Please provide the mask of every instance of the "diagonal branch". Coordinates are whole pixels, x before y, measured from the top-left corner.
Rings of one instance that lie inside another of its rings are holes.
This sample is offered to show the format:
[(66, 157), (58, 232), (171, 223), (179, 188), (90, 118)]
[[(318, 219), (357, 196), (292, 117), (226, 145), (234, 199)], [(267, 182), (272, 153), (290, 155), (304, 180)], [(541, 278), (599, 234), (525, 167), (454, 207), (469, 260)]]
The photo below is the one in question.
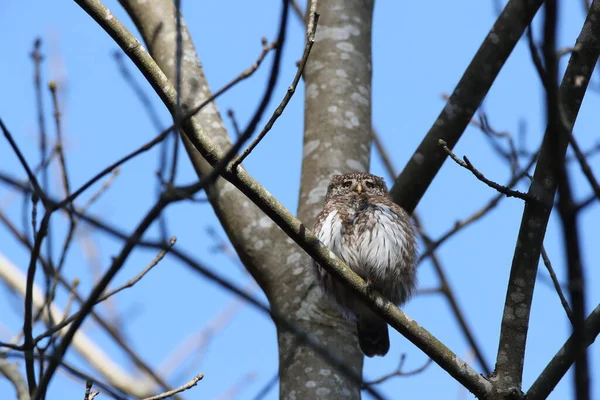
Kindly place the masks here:
[(233, 168), (234, 168), (241, 164), (246, 157), (250, 154), (271, 129), (276, 121), (282, 113), (294, 94), (301, 77), (315, 40), (315, 35), (319, 14), (313, 13), (310, 20), (311, 24), (308, 32), (306, 44), (303, 54), (298, 66), (296, 74), (283, 99), (265, 126), (256, 138), (242, 153), (233, 163)]
[(543, 244), (541, 250), (541, 255), (545, 266), (549, 274), (554, 287), (558, 295), (564, 310), (567, 316), (572, 324), (574, 323), (573, 318), (572, 312), (569, 305), (567, 300), (563, 293), (562, 288), (554, 271), (552, 264)]
[(579, 163), (582, 171), (588, 180), (598, 201), (600, 201), (600, 185), (594, 175), (589, 164), (586, 159), (586, 156), (583, 152), (579, 146), (572, 133), (571, 133), (569, 138), (571, 147), (572, 148)]
[(526, 193), (521, 192), (499, 184), (486, 178), (478, 169), (476, 169), (467, 157), (463, 155), (463, 160), (459, 159), (447, 146), (447, 144), (444, 140), (440, 139), (439, 144), (455, 163), (468, 170), (479, 180), (488, 186), (509, 197), (515, 197), (527, 201), (532, 201), (536, 200)]
[[(539, 400), (546, 399), (569, 369), (575, 360), (577, 349), (580, 345), (575, 339), (573, 334), (565, 343), (531, 386), (527, 393), (527, 400)], [(584, 346), (587, 347), (593, 343), (600, 332), (600, 303), (586, 319), (584, 331)]]
[(502, 67), (542, 3), (542, 0), (510, 0), (505, 7), (472, 60), (439, 116), (397, 179), (390, 192), (394, 201), (404, 208), (407, 212), (412, 213), (420, 200), (448, 156), (437, 144), (440, 139), (446, 142), (449, 149), (453, 149), (482, 102)]

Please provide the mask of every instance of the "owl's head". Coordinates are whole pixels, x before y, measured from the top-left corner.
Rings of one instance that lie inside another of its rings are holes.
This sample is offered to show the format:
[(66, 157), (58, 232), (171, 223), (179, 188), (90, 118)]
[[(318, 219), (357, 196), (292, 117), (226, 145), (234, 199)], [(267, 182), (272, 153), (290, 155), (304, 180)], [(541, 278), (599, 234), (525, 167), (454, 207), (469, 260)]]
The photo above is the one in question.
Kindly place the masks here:
[(336, 175), (333, 176), (327, 190), (325, 201), (327, 201), (333, 198), (365, 195), (370, 196), (388, 196), (388, 190), (384, 181), (383, 178), (367, 173), (348, 173), (350, 174)]

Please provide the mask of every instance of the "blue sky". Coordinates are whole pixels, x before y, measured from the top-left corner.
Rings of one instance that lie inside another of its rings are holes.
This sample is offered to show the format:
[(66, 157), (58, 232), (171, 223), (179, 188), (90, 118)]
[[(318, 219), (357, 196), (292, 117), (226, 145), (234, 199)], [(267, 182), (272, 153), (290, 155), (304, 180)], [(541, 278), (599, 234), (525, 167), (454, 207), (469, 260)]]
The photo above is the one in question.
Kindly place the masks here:
[[(157, 133), (137, 98), (121, 78), (112, 54), (119, 47), (73, 2), (10, 1), (0, 3), (0, 50), (0, 117), (11, 131), (32, 165), (38, 161), (33, 70), (29, 55), (35, 37), (43, 38), (44, 80), (55, 79), (62, 85), (66, 151), (73, 187), (78, 187), (109, 163), (140, 146)], [(443, 107), (442, 94), (451, 92), (496, 18), (494, 1), (376, 2), (373, 33), (373, 121), (400, 171)], [(135, 287), (117, 295), (115, 301), (133, 346), (150, 365), (157, 366), (183, 340), (229, 308), (235, 297), (167, 257)], [(489, 215), (442, 246), (439, 252), (452, 286), (490, 365), (494, 362), (509, 271), (523, 207), (521, 200), (505, 199)], [(212, 89), (217, 90), (254, 62), (260, 51), (260, 37), (275, 38), (280, 5), (279, 0), (199, 2), (183, 0), (183, 11)], [(201, 362), (189, 370), (184, 366), (172, 374), (171, 384), (180, 385), (201, 371), (206, 377), (187, 397), (192, 398), (216, 398), (251, 373), (252, 380), (236, 398), (250, 400), (277, 371), (276, 331), (267, 316), (246, 305), (236, 312), (232, 321), (213, 338)], [(494, 128), (516, 134), (525, 121), (527, 144), (531, 150), (539, 145), (544, 131), (544, 97), (525, 42), (521, 41), (498, 77), (483, 105)], [(299, 89), (272, 131), (244, 163), (251, 174), (292, 211), (296, 209), (302, 145), (303, 91)], [(457, 165), (447, 161), (417, 208), (431, 236), (435, 238), (485, 204), (495, 193)], [(155, 201), (155, 175), (158, 152), (153, 150), (126, 164), (111, 188), (90, 210), (129, 233)], [(168, 209), (169, 234), (178, 236), (177, 247), (193, 254), (217, 272), (242, 286), (250, 282), (248, 275), (225, 255), (214, 251), (214, 243), (206, 228), (213, 228), (224, 237), (209, 204), (180, 203)], [(534, 296), (523, 384), (527, 389), (569, 334), (568, 322), (552, 287), (538, 282)], [(417, 296), (405, 308), (406, 312), (463, 358), (475, 363), (442, 296)], [(470, 398), (464, 390), (436, 364), (417, 377), (392, 379), (379, 387), (390, 398)], [(588, 297), (588, 312), (600, 302), (597, 238), (600, 207), (596, 201), (579, 218)], [(460, 156), (465, 155), (491, 179), (505, 183), (510, 171), (495, 155), (481, 132), (470, 126), (454, 151)], [(216, 102), (222, 114), (231, 107), (244, 126), (264, 89), (269, 63)], [(402, 353), (406, 353), (406, 369), (420, 366), (427, 358), (400, 334), (392, 332), (392, 348), (388, 356), (365, 361), (365, 376), (373, 379), (394, 370)], [(273, 111), (293, 77), (303, 46), (303, 28), (291, 17), (279, 84), (269, 111)], [(597, 129), (598, 94), (588, 91), (574, 131), (582, 148), (589, 148), (600, 140)], [(585, 17), (580, 2), (561, 2), (559, 46), (572, 46)], [(2, 289), (0, 304), (0, 340), (7, 339), (21, 328), (21, 300)], [(545, 243), (560, 280), (567, 281), (559, 218), (553, 213)], [(90, 289), (94, 276), (79, 240), (69, 256), (66, 273), (71, 278), (79, 276), (83, 293)], [(105, 269), (120, 249), (120, 241), (82, 226), (95, 242), (100, 266)], [(138, 273), (156, 255), (152, 251), (136, 250), (113, 282), (115, 287)], [(29, 255), (4, 229), (0, 227), (0, 252), (24, 270)], [(82, 385), (60, 374), (53, 380), (49, 398), (75, 398), (83, 393)], [(94, 323), (87, 323), (84, 331), (126, 368), (130, 362)], [(0, 184), (0, 205), (10, 218), (20, 225), (22, 201)], [(24, 179), (25, 174), (5, 142), (0, 142), (0, 170)], [(151, 98), (164, 126), (170, 125), (169, 114), (129, 60), (127, 66)], [(570, 169), (576, 199), (586, 198), (591, 191), (576, 164)], [(430, 288), (438, 284), (430, 264), (424, 262), (419, 271), (421, 288)], [(187, 160), (182, 156), (177, 183), (189, 184), (196, 178)], [(553, 400), (571, 398), (571, 375), (566, 376), (552, 395)], [(116, 0), (104, 2), (137, 36), (132, 24)], [(58, 238), (65, 234), (65, 218), (56, 214), (52, 228)], [(600, 346), (591, 347), (592, 376), (598, 376)], [(370, 172), (387, 177), (379, 158), (374, 154)], [(44, 96), (48, 131), (54, 136), (50, 110), (50, 96)], [(53, 194), (60, 194), (58, 169), (52, 169)], [(0, 380), (0, 398), (14, 393), (5, 380)], [(589, 161), (599, 176), (600, 155)], [(81, 366), (81, 360), (71, 351), (67, 359)], [(595, 395), (600, 397), (600, 385), (593, 381)], [(67, 297), (61, 292), (58, 301), (64, 306)], [(277, 399), (277, 389), (266, 398)], [(150, 230), (149, 237), (156, 237), (157, 229)]]

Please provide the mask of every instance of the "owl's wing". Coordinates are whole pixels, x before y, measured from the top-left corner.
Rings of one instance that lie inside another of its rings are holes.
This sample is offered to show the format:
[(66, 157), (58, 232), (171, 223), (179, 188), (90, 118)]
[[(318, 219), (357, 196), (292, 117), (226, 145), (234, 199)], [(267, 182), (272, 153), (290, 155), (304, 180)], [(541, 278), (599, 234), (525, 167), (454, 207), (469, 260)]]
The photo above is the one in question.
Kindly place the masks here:
[(318, 215), (312, 230), (314, 234), (318, 237), (320, 231), (322, 227), (323, 222), (325, 219), (327, 214), (326, 213), (324, 208)]

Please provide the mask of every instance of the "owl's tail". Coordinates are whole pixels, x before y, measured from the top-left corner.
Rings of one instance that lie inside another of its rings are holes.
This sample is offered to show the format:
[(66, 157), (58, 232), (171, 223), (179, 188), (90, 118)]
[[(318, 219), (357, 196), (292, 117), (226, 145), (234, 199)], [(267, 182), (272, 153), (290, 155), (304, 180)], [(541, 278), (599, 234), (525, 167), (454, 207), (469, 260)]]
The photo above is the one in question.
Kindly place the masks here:
[(362, 352), (368, 357), (372, 357), (376, 355), (381, 356), (386, 355), (390, 347), (389, 336), (387, 323), (373, 313), (361, 314), (357, 319), (357, 330), (359, 345)]

